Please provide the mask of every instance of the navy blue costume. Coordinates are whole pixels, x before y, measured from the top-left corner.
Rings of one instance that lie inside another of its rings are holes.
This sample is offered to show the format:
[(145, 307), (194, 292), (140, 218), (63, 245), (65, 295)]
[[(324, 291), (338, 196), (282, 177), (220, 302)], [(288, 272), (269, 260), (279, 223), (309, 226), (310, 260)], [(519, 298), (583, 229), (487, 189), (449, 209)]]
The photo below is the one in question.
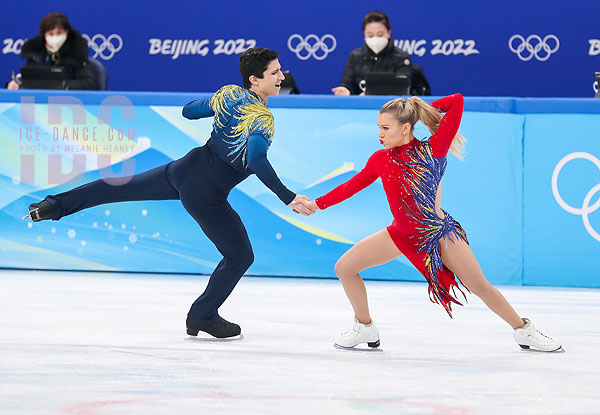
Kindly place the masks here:
[(81, 186), (61, 194), (45, 197), (53, 206), (53, 221), (87, 208), (107, 203), (148, 200), (180, 200), (185, 208), (215, 245), (223, 257), (211, 276), (204, 292), (192, 305), (187, 318), (187, 326), (198, 327), (217, 316), (217, 311), (230, 294), (239, 280), (254, 261), (254, 254), (245, 228), (240, 218), (227, 201), (230, 190), (253, 173), (287, 205), (297, 196), (283, 185), (267, 159), (267, 151), (272, 141), (274, 130), (274, 118), (262, 99), (255, 92), (233, 85), (222, 87), (209, 99), (192, 101), (183, 108), (183, 116), (189, 119), (196, 119), (214, 116), (213, 130), (210, 138), (204, 146), (195, 148), (182, 158), (140, 174), (134, 175), (128, 183), (115, 186), (99, 180)]

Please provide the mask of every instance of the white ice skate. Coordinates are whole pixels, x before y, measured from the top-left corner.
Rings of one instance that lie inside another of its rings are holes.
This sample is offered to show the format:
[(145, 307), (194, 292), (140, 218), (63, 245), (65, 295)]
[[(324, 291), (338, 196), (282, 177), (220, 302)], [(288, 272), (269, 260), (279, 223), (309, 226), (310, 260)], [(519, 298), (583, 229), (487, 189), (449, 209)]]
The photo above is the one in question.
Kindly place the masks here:
[(378, 348), (380, 345), (380, 339), (379, 332), (372, 321), (368, 325), (360, 323), (355, 317), (354, 320), (353, 325), (351, 329), (340, 334), (336, 338), (334, 347), (346, 349), (351, 349), (362, 343), (366, 343), (371, 348)]
[(533, 324), (528, 318), (523, 318), (523, 320), (526, 324), (522, 328), (514, 329), (514, 338), (521, 348), (528, 350), (530, 349), (539, 351), (550, 352), (558, 351), (562, 349), (562, 344), (558, 339), (548, 336), (535, 329)]

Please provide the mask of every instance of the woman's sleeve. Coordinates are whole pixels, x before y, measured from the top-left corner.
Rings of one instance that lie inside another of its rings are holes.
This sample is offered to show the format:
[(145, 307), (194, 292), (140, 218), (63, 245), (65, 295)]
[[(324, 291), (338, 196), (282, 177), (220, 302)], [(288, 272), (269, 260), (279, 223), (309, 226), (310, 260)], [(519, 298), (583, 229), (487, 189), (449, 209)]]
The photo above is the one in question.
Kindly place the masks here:
[(316, 199), (315, 202), (320, 209), (325, 209), (331, 206), (339, 203), (347, 199), (372, 184), (378, 177), (374, 167), (375, 163), (375, 154), (370, 157), (365, 167), (359, 172), (346, 182), (338, 186), (326, 194)]
[(294, 199), (296, 194), (288, 189), (280, 180), (267, 158), (267, 152), (269, 144), (266, 138), (262, 134), (254, 133), (248, 137), (247, 150), (247, 159), (250, 169), (254, 172), (261, 182), (277, 195), (277, 196), (284, 204), (289, 205)]
[(197, 100), (191, 102), (187, 104), (183, 107), (182, 114), (185, 118), (190, 119), (197, 119), (209, 117), (214, 116), (214, 112), (210, 106), (210, 98), (207, 99)]
[(431, 102), (431, 105), (439, 111), (445, 113), (441, 121), (437, 132), (431, 137), (429, 141), (432, 147), (434, 157), (439, 158), (446, 156), (449, 150), (453, 140), (458, 131), (462, 117), (464, 106), (464, 99), (460, 92)]

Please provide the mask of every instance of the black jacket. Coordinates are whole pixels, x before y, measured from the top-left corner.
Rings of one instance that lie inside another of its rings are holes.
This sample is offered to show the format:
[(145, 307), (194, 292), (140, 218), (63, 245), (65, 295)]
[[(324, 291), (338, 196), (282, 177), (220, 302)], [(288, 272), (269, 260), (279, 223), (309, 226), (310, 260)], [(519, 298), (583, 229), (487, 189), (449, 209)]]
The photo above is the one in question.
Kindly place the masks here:
[(397, 72), (400, 68), (404, 68), (408, 67), (412, 84), (411, 89), (411, 95), (431, 95), (430, 87), (425, 75), (423, 68), (419, 65), (412, 63), (409, 55), (401, 49), (394, 46), (393, 38), (389, 38), (388, 46), (377, 55), (365, 44), (360, 48), (353, 50), (349, 56), (340, 85), (349, 89), (352, 94), (358, 94), (364, 91), (364, 82), (361, 88), (361, 83), (364, 79), (364, 75), (371, 72), (386, 73), (392, 73)]
[(65, 42), (58, 52), (59, 59), (55, 62), (51, 62), (50, 58), (45, 46), (45, 36), (39, 35), (26, 41), (23, 45), (21, 51), (21, 57), (27, 60), (25, 65), (41, 65), (45, 64), (52, 65), (59, 65), (71, 68), (71, 79), (66, 81), (66, 89), (98, 89), (97, 82), (89, 65), (88, 58), (88, 46), (87, 42), (77, 30), (71, 28)]

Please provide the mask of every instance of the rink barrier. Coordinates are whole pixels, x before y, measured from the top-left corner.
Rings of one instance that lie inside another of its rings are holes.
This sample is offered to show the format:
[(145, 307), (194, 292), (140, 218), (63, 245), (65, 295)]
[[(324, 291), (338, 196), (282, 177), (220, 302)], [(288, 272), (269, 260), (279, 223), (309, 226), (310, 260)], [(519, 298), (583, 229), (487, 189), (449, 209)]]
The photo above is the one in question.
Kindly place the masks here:
[[(600, 201), (600, 100), (560, 98), (466, 97), (461, 133), (469, 139), (464, 164), (451, 157), (444, 183), (444, 206), (465, 227), (473, 249), (489, 280), (498, 284), (600, 287)], [(189, 137), (196, 133), (199, 144), (210, 133), (210, 119), (191, 124), (180, 117), (180, 106), (194, 99), (208, 97), (208, 93), (174, 93), (54, 91), (1, 91), (0, 96), (0, 124), (4, 132), (3, 142), (7, 149), (2, 160), (5, 193), (0, 193), (3, 208), (0, 267), (158, 272), (209, 273), (220, 257), (205, 239), (200, 242), (187, 235), (168, 241), (163, 232), (103, 229), (105, 208), (97, 207), (67, 221), (37, 224), (23, 231), (24, 223), (16, 220), (28, 201), (28, 195), (16, 200), (14, 194), (41, 195), (51, 186), (26, 186), (13, 178), (21, 172), (13, 147), (18, 147), (20, 123), (18, 105), (8, 109), (5, 104), (35, 102), (36, 109), (48, 103), (48, 96), (79, 99), (89, 114), (98, 115), (98, 107), (114, 96), (124, 97), (135, 109), (137, 120), (129, 121), (115, 111), (113, 122), (137, 129), (137, 137), (151, 135), (152, 149), (136, 158), (136, 173), (178, 157), (196, 144)], [(390, 97), (299, 96), (273, 97), (269, 103), (276, 117), (276, 136), (269, 158), (286, 184), (312, 197), (319, 196), (363, 167), (369, 155), (380, 147), (374, 138), (377, 111)], [(250, 180), (230, 195), (233, 204), (245, 221), (255, 249), (256, 260), (248, 273), (256, 275), (298, 276), (332, 278), (334, 261), (355, 241), (392, 222), (381, 187), (376, 185), (344, 203), (314, 216), (300, 224), (288, 221), (299, 219), (288, 214), (257, 180)], [(400, 259), (363, 275), (374, 279), (423, 281), (421, 276), (405, 261)], [(184, 215), (172, 216), (176, 202), (165, 202), (155, 209), (164, 215), (157, 226), (185, 231), (196, 225)], [(140, 208), (138, 204), (111, 206), (111, 219), (128, 218)], [(332, 179), (313, 185), (339, 166), (353, 166)], [(54, 256), (36, 250), (52, 239)], [(86, 219), (100, 223), (98, 229), (82, 224)], [(125, 161), (112, 167), (117, 173), (127, 165)], [(65, 190), (73, 185), (63, 184), (53, 190)], [(39, 158), (35, 160), (36, 174), (40, 174)], [(94, 171), (87, 171), (85, 178), (94, 178)], [(148, 252), (139, 249), (143, 240)], [(124, 246), (130, 247), (122, 259)], [(422, 127), (419, 138), (427, 134)], [(85, 235), (87, 244), (80, 245)], [(72, 228), (76, 236), (68, 236)]]

